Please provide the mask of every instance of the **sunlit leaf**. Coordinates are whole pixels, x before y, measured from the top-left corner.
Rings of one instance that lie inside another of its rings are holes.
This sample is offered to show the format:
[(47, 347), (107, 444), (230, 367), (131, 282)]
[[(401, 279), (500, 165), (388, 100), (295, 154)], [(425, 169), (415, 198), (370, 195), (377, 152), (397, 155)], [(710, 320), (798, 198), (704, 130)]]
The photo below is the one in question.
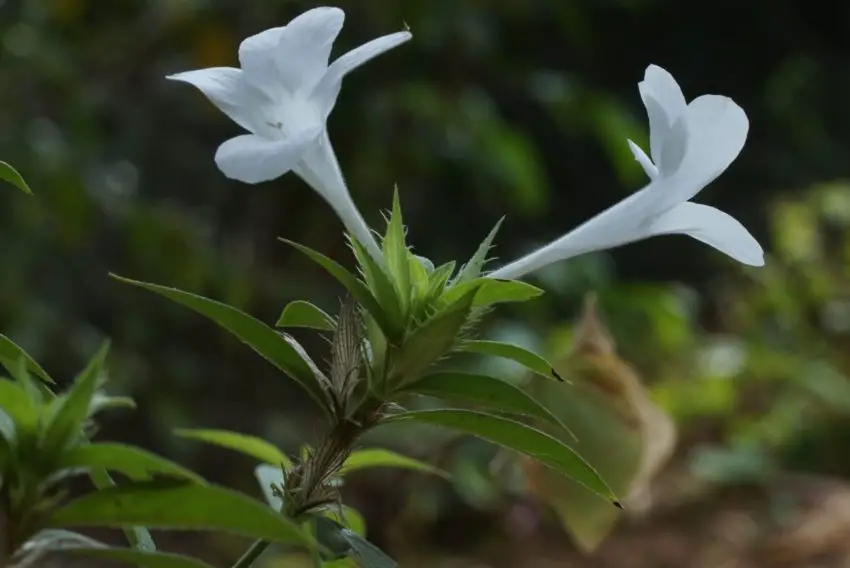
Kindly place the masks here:
[(243, 312), (232, 306), (177, 289), (128, 279), (115, 275), (111, 276), (118, 281), (149, 290), (185, 306), (210, 319), (234, 335), (275, 366), (295, 380), (304, 388), (323, 409), (328, 409), (328, 402), (320, 381), (310, 363), (304, 359), (302, 352), (291, 338), (282, 334), (250, 315)]
[(447, 427), (473, 435), (524, 454), (536, 459), (560, 473), (573, 479), (619, 506), (617, 498), (600, 476), (575, 450), (553, 437), (532, 427), (510, 419), (477, 411), (454, 409), (440, 409), (400, 413), (384, 419), (389, 423), (413, 420)]
[(188, 479), (198, 482), (204, 482), (202, 477), (186, 468), (147, 451), (128, 445), (117, 443), (91, 443), (70, 449), (64, 453), (56, 465), (56, 469), (73, 468), (102, 469), (121, 473), (135, 480), (142, 480), (147, 479), (156, 474), (165, 475)]
[(335, 326), (333, 318), (325, 312), (311, 303), (303, 300), (296, 300), (286, 305), (275, 325), (280, 328), (287, 327), (299, 327), (316, 329), (324, 331), (332, 331)]
[(272, 444), (258, 437), (231, 431), (206, 429), (178, 429), (175, 433), (179, 436), (197, 440), (236, 451), (269, 464), (283, 465), (288, 468), (292, 465), (290, 459), (278, 448)]
[(381, 448), (354, 450), (346, 460), (340, 472), (343, 475), (362, 469), (381, 467), (403, 468), (421, 472), (434, 474), (449, 479), (449, 474), (440, 469), (415, 459)]
[(266, 505), (233, 491), (219, 487), (191, 482), (155, 481), (129, 484), (103, 490), (77, 498), (54, 512), (46, 524), (57, 527), (88, 526), (121, 527), (139, 525), (162, 529), (197, 530), (220, 530), (253, 538), (312, 546), (313, 540), (301, 530), (299, 526), (271, 509)]

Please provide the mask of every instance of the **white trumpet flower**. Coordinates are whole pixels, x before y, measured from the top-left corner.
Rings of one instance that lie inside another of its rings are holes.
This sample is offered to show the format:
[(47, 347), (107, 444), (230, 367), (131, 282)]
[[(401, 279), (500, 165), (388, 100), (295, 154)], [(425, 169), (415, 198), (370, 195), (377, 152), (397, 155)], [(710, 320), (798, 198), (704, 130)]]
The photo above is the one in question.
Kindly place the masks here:
[(729, 215), (715, 208), (689, 201), (728, 168), (743, 148), (748, 132), (748, 119), (743, 110), (727, 96), (703, 95), (688, 103), (675, 79), (661, 67), (650, 65), (638, 87), (650, 122), (650, 157), (629, 139), (629, 146), (651, 180), (647, 186), (592, 218), (557, 240), (487, 275), (494, 278), (516, 279), (550, 264), (586, 253), (615, 247), (654, 236), (669, 234), (685, 234), (703, 242), (747, 265), (760, 266), (764, 264), (763, 250), (747, 229)]
[(335, 105), (345, 75), (371, 59), (409, 40), (412, 36), (407, 30), (377, 38), (341, 56), (329, 65), (331, 48), (344, 23), (344, 12), (338, 8), (322, 7), (304, 12), (284, 26), (270, 29), (245, 39), (240, 45), (238, 54), (241, 69), (220, 67), (189, 71), (166, 77), (194, 85), (214, 104), (236, 123), (249, 132), (226, 141), (217, 149), (215, 160), (220, 170), (229, 178), (252, 184), (272, 180), (292, 170), (322, 196), (341, 218), (347, 230), (377, 258), (380, 252), (373, 236), (351, 198), (327, 133), (326, 122)]

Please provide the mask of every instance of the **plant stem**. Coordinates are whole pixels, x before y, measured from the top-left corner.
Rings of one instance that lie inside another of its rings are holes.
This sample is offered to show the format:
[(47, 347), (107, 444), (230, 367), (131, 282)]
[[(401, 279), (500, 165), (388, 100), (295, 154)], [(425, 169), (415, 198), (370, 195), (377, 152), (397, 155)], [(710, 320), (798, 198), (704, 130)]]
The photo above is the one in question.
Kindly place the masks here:
[(256, 560), (265, 552), (270, 545), (270, 541), (260, 540), (256, 540), (251, 546), (231, 568), (248, 568), (253, 565)]
[[(371, 399), (363, 402), (355, 419), (337, 422), (305, 463), (300, 466), (300, 475), (296, 478), (297, 496), (295, 500), (285, 500), (282, 514), (294, 520), (303, 519), (325, 496), (323, 492), (329, 479), (338, 473), (359, 437), (375, 424), (381, 404), (379, 400)], [(231, 568), (250, 568), (270, 545), (269, 541), (257, 540), (251, 546)], [(314, 558), (314, 562), (318, 562), (317, 566), (321, 566), (321, 557), (317, 554)]]

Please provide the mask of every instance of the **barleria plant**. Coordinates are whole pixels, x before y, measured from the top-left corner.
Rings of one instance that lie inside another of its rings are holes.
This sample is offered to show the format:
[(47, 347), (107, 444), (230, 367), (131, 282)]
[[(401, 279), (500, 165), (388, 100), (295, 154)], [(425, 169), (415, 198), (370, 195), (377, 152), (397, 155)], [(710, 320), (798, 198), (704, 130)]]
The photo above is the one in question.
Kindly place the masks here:
[[(397, 189), (381, 236), (367, 226), (350, 193), (330, 142), (326, 124), (348, 72), (413, 38), (408, 29), (370, 41), (329, 63), (331, 48), (343, 25), (344, 13), (336, 8), (315, 8), (284, 25), (252, 36), (239, 45), (240, 69), (220, 67), (176, 73), (168, 78), (193, 85), (247, 132), (221, 144), (214, 160), (225, 176), (248, 183), (270, 181), (292, 170), (327, 201), (345, 226), (355, 271), (300, 243), (280, 239), (323, 269), (346, 290), (336, 313), (328, 313), (304, 299), (289, 303), (272, 326), (228, 304), (175, 288), (112, 275), (117, 281), (153, 292), (199, 313), (239, 339), (300, 386), (325, 417), (325, 430), (293, 456), (261, 438), (214, 428), (178, 430), (179, 436), (241, 452), (257, 460), (255, 474), (267, 504), (210, 483), (181, 466), (132, 446), (92, 440), (96, 412), (131, 401), (103, 395), (105, 347), (97, 354), (68, 390), (54, 395), (52, 380), (26, 353), (5, 337), (0, 342), (0, 359), (12, 378), (0, 380), (0, 505), (4, 520), (0, 557), (22, 567), (51, 550), (82, 553), (154, 568), (206, 566), (198, 560), (158, 551), (148, 529), (228, 530), (257, 540), (233, 566), (250, 567), (272, 542), (308, 551), (317, 566), (393, 567), (396, 562), (366, 539), (363, 518), (341, 502), (340, 488), (348, 472), (373, 467), (399, 467), (445, 477), (440, 469), (381, 448), (362, 448), (361, 440), (370, 430), (422, 423), (447, 428), (495, 443), (581, 485), (615, 507), (621, 498), (571, 444), (573, 432), (535, 395), (499, 377), (460, 371), (454, 359), (471, 354), (513, 360), (562, 395), (572, 388), (544, 358), (517, 345), (481, 339), (478, 324), (499, 304), (531, 301), (544, 291), (518, 279), (553, 262), (662, 234), (688, 234), (748, 265), (763, 265), (763, 250), (744, 227), (723, 212), (689, 201), (728, 167), (742, 149), (749, 128), (745, 112), (728, 98), (707, 94), (687, 103), (673, 77), (661, 68), (650, 65), (639, 91), (649, 113), (651, 158), (628, 141), (651, 181), (646, 187), (543, 248), (489, 272), (499, 221), (468, 261), (437, 264), (412, 252)], [(89, 526), (124, 528), (130, 547), (109, 547), (69, 530)], [(308, 328), (327, 337), (330, 355), (324, 363), (287, 332), (293, 328)], [(66, 479), (80, 472), (92, 478), (93, 490), (71, 499), (65, 491)], [(28, 188), (12, 167), (0, 162), (0, 175), (26, 192)]]

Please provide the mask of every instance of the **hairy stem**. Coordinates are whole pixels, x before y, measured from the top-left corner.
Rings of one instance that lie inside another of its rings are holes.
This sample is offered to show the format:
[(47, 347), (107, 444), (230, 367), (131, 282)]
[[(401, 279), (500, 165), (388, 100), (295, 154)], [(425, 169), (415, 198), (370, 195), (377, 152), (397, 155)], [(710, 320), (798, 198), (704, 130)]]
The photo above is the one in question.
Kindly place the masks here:
[[(366, 400), (352, 419), (343, 419), (337, 422), (320, 443), (306, 461), (289, 472), (285, 490), (283, 514), (297, 522), (301, 520), (314, 509), (332, 500), (336, 490), (328, 485), (331, 478), (339, 472), (361, 435), (376, 424), (382, 404), (379, 400)], [(231, 568), (249, 568), (271, 544), (267, 541), (257, 540)]]

